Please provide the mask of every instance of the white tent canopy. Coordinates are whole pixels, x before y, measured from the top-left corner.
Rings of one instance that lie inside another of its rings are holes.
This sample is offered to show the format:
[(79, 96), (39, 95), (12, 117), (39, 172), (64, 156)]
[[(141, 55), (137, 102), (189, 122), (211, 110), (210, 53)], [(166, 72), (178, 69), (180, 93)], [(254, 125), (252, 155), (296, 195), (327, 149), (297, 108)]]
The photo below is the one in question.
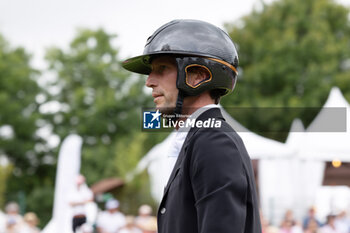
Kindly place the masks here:
[(308, 207), (314, 204), (315, 195), (322, 183), (324, 171), (324, 161), (304, 160), (298, 156), (298, 151), (302, 144), (303, 146), (305, 135), (306, 137), (305, 129), (300, 119), (295, 119), (292, 124), (285, 146), (290, 151), (294, 153), (292, 157), (283, 157), (272, 159), (261, 159), (259, 162), (259, 171), (260, 203), (265, 216), (274, 224), (276, 225), (280, 223), (284, 214), (288, 209), (292, 209), (296, 218), (301, 219), (304, 215)]
[(255, 133), (250, 131), (243, 126), (239, 123), (222, 108), (221, 107), (222, 114), (226, 120), (231, 126), (239, 135), (242, 139), (251, 158), (252, 159), (272, 158), (277, 157), (291, 156), (293, 153), (285, 147), (283, 143), (261, 136)]
[(290, 131), (286, 140), (286, 144), (290, 149), (299, 147), (303, 141), (305, 134), (305, 128), (301, 120), (297, 118), (298, 119), (294, 119), (291, 126)]
[(307, 134), (305, 134), (304, 141), (299, 150), (299, 158), (324, 161), (331, 161), (334, 159), (338, 159), (345, 162), (350, 162), (350, 105), (343, 96), (339, 88), (333, 87), (324, 106), (314, 120), (306, 130)]
[[(346, 162), (350, 162), (350, 132), (349, 128), (350, 124), (349, 105), (339, 89), (340, 88), (333, 87), (327, 100), (320, 112), (306, 130), (299, 119), (294, 120), (285, 144), (289, 151), (295, 154), (291, 157), (259, 160), (259, 169), (260, 199), (264, 214), (276, 223), (278, 223), (284, 212), (288, 209), (293, 209), (296, 216), (300, 219), (305, 213), (307, 208), (315, 204), (317, 193), (322, 184), (324, 178), (325, 162), (337, 159)], [(333, 132), (345, 130), (347, 132)]]

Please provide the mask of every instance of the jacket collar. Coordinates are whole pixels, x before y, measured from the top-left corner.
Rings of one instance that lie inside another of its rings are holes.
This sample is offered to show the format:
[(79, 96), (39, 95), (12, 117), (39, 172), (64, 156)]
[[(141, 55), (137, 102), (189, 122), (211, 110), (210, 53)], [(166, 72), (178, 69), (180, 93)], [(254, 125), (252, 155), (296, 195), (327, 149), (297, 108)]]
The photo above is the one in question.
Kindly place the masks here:
[[(184, 159), (186, 154), (185, 152), (189, 142), (190, 142), (191, 137), (200, 129), (196, 127), (194, 127), (190, 129), (190, 130), (180, 151), (178, 158), (175, 164), (166, 186), (164, 190), (164, 195), (162, 196), (165, 196), (168, 191), (171, 184), (174, 179), (178, 173), (181, 166), (182, 162)], [(220, 108), (211, 108), (200, 114), (196, 120), (196, 121), (199, 120), (204, 121), (208, 119), (213, 118), (224, 121), (226, 120), (222, 116)]]

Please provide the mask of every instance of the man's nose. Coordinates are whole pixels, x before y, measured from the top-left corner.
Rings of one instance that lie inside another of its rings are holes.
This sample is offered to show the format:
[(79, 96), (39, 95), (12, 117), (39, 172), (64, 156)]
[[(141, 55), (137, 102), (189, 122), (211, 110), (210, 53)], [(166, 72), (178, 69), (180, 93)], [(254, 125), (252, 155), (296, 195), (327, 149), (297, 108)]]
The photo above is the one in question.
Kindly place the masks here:
[(146, 80), (146, 84), (145, 84), (146, 86), (151, 88), (156, 86), (157, 82), (156, 83), (156, 79), (152, 71), (147, 78)]

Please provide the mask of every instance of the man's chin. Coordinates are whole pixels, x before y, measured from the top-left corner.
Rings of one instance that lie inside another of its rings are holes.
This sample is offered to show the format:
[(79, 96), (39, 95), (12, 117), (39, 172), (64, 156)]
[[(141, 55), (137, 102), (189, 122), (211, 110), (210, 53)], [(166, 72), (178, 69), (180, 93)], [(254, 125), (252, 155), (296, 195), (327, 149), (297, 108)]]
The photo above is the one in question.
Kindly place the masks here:
[(174, 114), (175, 108), (176, 107), (168, 107), (156, 106), (156, 109), (159, 110), (160, 113), (162, 113), (162, 115), (170, 115)]

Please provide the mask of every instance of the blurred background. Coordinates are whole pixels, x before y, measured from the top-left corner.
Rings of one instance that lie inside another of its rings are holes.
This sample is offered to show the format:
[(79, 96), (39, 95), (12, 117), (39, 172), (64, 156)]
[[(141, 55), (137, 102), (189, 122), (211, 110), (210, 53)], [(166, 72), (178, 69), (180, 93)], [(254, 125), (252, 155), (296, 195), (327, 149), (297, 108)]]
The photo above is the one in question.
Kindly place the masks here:
[[(294, 211), (293, 221), (301, 223), (310, 209), (315, 209), (320, 222), (326, 222), (326, 217), (350, 210), (350, 157), (349, 134), (314, 137), (305, 136), (305, 132), (313, 131), (312, 124), (322, 111), (322, 107), (347, 107), (350, 100), (350, 0), (273, 0), (171, 1), (151, 0), (147, 1), (79, 0), (33, 0), (0, 0), (0, 209), (4, 211), (7, 203), (18, 202), (20, 215), (34, 211), (40, 220), (39, 227), (43, 229), (52, 217), (58, 156), (62, 141), (70, 134), (80, 135), (83, 142), (81, 154), (81, 173), (85, 175), (87, 186), (106, 185), (94, 193), (99, 207), (103, 209), (106, 200), (111, 197), (119, 199), (121, 212), (130, 215), (137, 215), (141, 204), (149, 204), (156, 211), (159, 199), (153, 186), (156, 182), (152, 171), (149, 151), (168, 137), (168, 133), (146, 133), (141, 131), (141, 108), (154, 106), (149, 90), (144, 87), (145, 77), (129, 73), (121, 68), (121, 62), (128, 57), (141, 54), (147, 38), (161, 25), (173, 19), (188, 18), (204, 20), (225, 29), (237, 45), (240, 61), (238, 81), (235, 91), (222, 99), (221, 104), (232, 118), (257, 137), (274, 143), (280, 150), (268, 150), (254, 154), (254, 141), (245, 142), (251, 153), (256, 174), (263, 215), (270, 225), (281, 227), (287, 210)], [(288, 114), (284, 111), (264, 111), (257, 116), (252, 110), (235, 114), (229, 110), (234, 107), (248, 108), (298, 109), (297, 114)], [(299, 125), (293, 130), (301, 133), (296, 135), (298, 143), (287, 143), (287, 138), (291, 139), (291, 127), (296, 118)], [(333, 147), (319, 159), (322, 148), (314, 149), (319, 144), (333, 144), (337, 142), (342, 144)], [(271, 179), (286, 170), (291, 171), (278, 181)], [(275, 170), (276, 174), (269, 174), (266, 169)], [(304, 165), (310, 161), (318, 164)], [(307, 153), (307, 159), (299, 159)], [(328, 102), (335, 99), (336, 105)], [(303, 172), (298, 171), (303, 163)], [(305, 177), (317, 176), (314, 180)], [(275, 167), (286, 168), (281, 171)], [(157, 154), (164, 154), (161, 149)], [(350, 122), (347, 114), (348, 127)]]

